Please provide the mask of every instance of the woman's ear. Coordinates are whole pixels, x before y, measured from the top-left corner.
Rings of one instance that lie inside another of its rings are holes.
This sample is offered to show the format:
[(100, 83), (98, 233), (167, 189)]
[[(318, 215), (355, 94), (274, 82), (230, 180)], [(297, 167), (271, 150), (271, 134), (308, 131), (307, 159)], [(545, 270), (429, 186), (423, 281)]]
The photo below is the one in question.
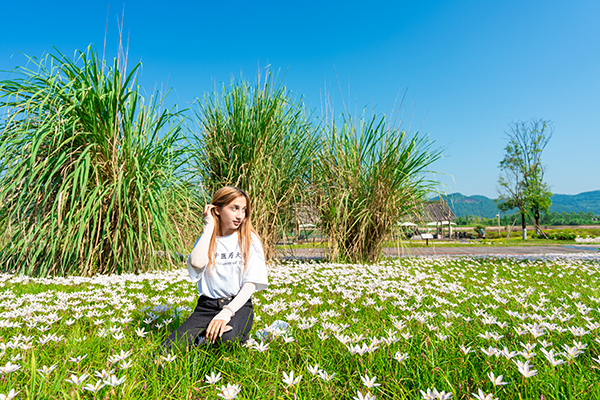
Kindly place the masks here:
[(219, 207), (214, 207), (213, 209), (214, 213), (218, 216), (220, 215), (220, 212)]

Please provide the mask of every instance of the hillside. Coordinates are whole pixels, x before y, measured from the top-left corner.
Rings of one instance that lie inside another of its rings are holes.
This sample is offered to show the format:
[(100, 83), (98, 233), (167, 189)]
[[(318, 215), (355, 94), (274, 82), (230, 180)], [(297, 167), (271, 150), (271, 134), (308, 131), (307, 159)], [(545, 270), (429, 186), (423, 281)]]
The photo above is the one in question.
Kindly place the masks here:
[(566, 212), (568, 213), (573, 212), (577, 213), (582, 212), (586, 213), (591, 212), (595, 214), (600, 214), (600, 190), (595, 191), (585, 192), (575, 195), (569, 195), (555, 194), (552, 198), (552, 206), (550, 207), (550, 211), (559, 213)]
[[(455, 215), (463, 217), (468, 215), (479, 216), (487, 218), (494, 218), (498, 213), (498, 209), (493, 199), (481, 195), (467, 196), (457, 193), (440, 196), (447, 201)], [(591, 212), (595, 214), (600, 214), (600, 190), (585, 192), (575, 195), (554, 194), (552, 198), (551, 212), (566, 213), (574, 212), (577, 213), (582, 212), (586, 213)], [(434, 197), (429, 200), (438, 200), (440, 197)]]

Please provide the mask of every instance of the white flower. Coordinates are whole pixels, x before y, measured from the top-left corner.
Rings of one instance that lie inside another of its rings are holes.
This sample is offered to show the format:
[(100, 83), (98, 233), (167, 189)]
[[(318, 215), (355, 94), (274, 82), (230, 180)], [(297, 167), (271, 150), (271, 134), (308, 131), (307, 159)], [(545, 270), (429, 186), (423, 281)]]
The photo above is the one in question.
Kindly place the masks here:
[(442, 391), (438, 393), (438, 399), (441, 400), (450, 400), (452, 397), (452, 393), (450, 392), (446, 393), (445, 391)]
[(173, 361), (178, 357), (172, 354), (168, 354), (167, 356), (161, 356), (160, 359), (169, 363), (173, 362)]
[(436, 333), (436, 335), (441, 341), (445, 341), (449, 336), (448, 335), (444, 335), (440, 333)]
[(5, 395), (4, 394), (0, 394), (0, 400), (11, 400), (21, 391), (16, 391), (16, 393), (14, 389), (11, 389), (9, 393)]
[(502, 385), (506, 385), (507, 383), (508, 382), (503, 382), (503, 375), (501, 375), (495, 376), (493, 372), (491, 371), (487, 374), (494, 386)]
[(103, 383), (109, 386), (115, 387), (125, 382), (126, 378), (124, 375), (122, 378), (118, 378), (114, 375), (110, 375), (110, 377), (102, 382), (105, 382)]
[(70, 362), (79, 363), (88, 356), (87, 355), (86, 353), (85, 355), (81, 356), (74, 357), (70, 357), (69, 360)]
[(319, 331), (318, 334), (319, 339), (322, 341), (323, 341), (330, 337), (329, 336), (326, 331)]
[(525, 343), (520, 342), (521, 346), (526, 350), (529, 352), (534, 351), (532, 350), (536, 347), (537, 343), (529, 343), (523, 344)]
[(260, 352), (263, 352), (268, 350), (269, 346), (269, 344), (262, 341), (260, 343), (255, 345), (254, 348), (256, 350)]
[(57, 368), (57, 365), (55, 364), (51, 365), (53, 366), (48, 367), (45, 365), (43, 365), (41, 369), (38, 369), (36, 370), (44, 375), (47, 375), (55, 369)]
[(481, 348), (480, 350), (485, 354), (488, 356), (492, 356), (497, 354), (497, 350), (494, 348), (490, 346), (489, 345), (488, 349)]
[(556, 359), (552, 358), (551, 361), (549, 358), (549, 362), (555, 367), (561, 365), (565, 363), (565, 360)]
[(119, 363), (119, 366), (122, 371), (123, 370), (130, 368), (132, 365), (132, 361), (130, 360), (124, 360)]
[(393, 325), (396, 329), (401, 330), (405, 327), (405, 323), (402, 321), (397, 321), (393, 323)]
[(108, 335), (108, 330), (105, 328), (100, 329), (97, 333), (98, 337), (102, 337), (100, 338), (106, 337), (107, 333)]
[(124, 352), (122, 349), (120, 353), (112, 356), (108, 358), (108, 361), (111, 363), (116, 363), (122, 361), (126, 359), (131, 355), (131, 351)]
[(427, 392), (425, 392), (422, 390), (420, 390), (424, 400), (434, 400), (438, 399), (439, 395), (439, 394), (436, 388), (431, 389), (429, 388), (428, 387)]
[(102, 381), (98, 380), (94, 385), (90, 384), (86, 384), (83, 388), (85, 390), (92, 392), (97, 392), (102, 389), (105, 385)]
[(462, 346), (461, 344), (460, 349), (465, 355), (470, 353), (473, 352), (475, 351), (470, 348), (472, 347), (467, 347), (463, 345)]
[(294, 376), (294, 372), (292, 371), (290, 371), (289, 375), (284, 372), (283, 373), (284, 379), (283, 377), (283, 382), (287, 384), (288, 386), (292, 386), (298, 384), (302, 378), (302, 375), (299, 375), (299, 376), (295, 378)]
[(113, 338), (118, 341), (124, 338), (126, 336), (121, 332), (116, 333), (112, 334)]
[(537, 354), (534, 352), (525, 351), (521, 351), (517, 353), (522, 356), (524, 358), (528, 360), (533, 358)]
[(492, 338), (491, 334), (487, 331), (486, 330), (485, 334), (481, 334), (481, 333), (477, 335), (478, 337), (486, 339), (490, 339)]
[(313, 375), (314, 375), (318, 374), (319, 370), (319, 365), (318, 363), (313, 366), (310, 366), (310, 364), (307, 368), (309, 372)]
[(377, 376), (373, 376), (371, 379), (366, 373), (364, 377), (361, 376), (361, 379), (363, 383), (366, 387), (371, 388), (378, 386), (381, 384), (375, 383)]
[(357, 391), (357, 396), (352, 398), (355, 400), (374, 400), (377, 398), (373, 395), (371, 395), (368, 391), (364, 396), (360, 391)]
[(87, 373), (85, 373), (81, 376), (79, 377), (75, 376), (77, 375), (71, 374), (70, 378), (66, 379), (65, 381), (73, 384), (77, 386), (80, 386), (83, 381), (89, 376)]
[(401, 333), (401, 335), (405, 340), (409, 340), (413, 335), (410, 334), (410, 332), (405, 332)]
[(100, 373), (100, 371), (96, 371), (94, 374), (94, 376), (103, 380), (107, 380), (114, 372), (114, 370), (112, 369), (108, 371), (107, 371), (103, 369)]
[(486, 394), (480, 389), (478, 389), (478, 394), (474, 394), (472, 393), (473, 398), (477, 400), (495, 400), (495, 399), (492, 393), (488, 394)]
[(500, 355), (501, 355), (508, 359), (511, 359), (517, 355), (518, 353), (514, 351), (509, 351), (506, 346), (505, 346), (503, 350), (500, 351)]
[(17, 364), (12, 364), (9, 360), (5, 366), (1, 367), (0, 368), (0, 373), (3, 374), (7, 374), (16, 371), (21, 368), (21, 366)]
[(528, 378), (536, 375), (537, 374), (537, 370), (533, 369), (532, 370), (529, 364), (529, 360), (525, 361), (524, 363), (516, 359), (515, 363), (518, 367), (519, 372), (525, 377)]
[(572, 346), (572, 347), (565, 344), (562, 346), (565, 351), (564, 355), (567, 359), (571, 360), (577, 357), (581, 354), (584, 353), (576, 346)]
[(143, 338), (144, 337), (148, 334), (143, 327), (139, 328), (136, 328), (135, 333), (136, 331), (136, 335)]
[(295, 338), (291, 336), (283, 336), (283, 339), (285, 343), (290, 343), (295, 341)]
[(396, 352), (394, 356), (394, 357), (398, 362), (402, 362), (409, 358), (409, 354), (408, 353), (404, 353)]
[(216, 395), (226, 400), (230, 400), (236, 398), (237, 395), (241, 390), (240, 386), (236, 384), (235, 385), (227, 384), (227, 386), (223, 386), (220, 388), (221, 392)]
[(324, 370), (319, 370), (318, 373), (319, 378), (320, 378), (325, 381), (330, 381), (335, 377), (335, 373), (329, 374)]
[(207, 384), (211, 384), (211, 385), (216, 383), (221, 379), (221, 375), (220, 371), (217, 375), (214, 374), (214, 370), (209, 377), (209, 375), (205, 375), (205, 380)]

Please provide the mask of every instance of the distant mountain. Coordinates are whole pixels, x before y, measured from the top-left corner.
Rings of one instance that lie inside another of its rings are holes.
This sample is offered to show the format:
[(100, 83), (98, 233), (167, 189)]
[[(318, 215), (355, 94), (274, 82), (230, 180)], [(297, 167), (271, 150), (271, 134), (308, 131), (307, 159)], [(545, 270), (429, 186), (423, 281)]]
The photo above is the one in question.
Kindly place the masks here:
[(550, 212), (556, 212), (560, 213), (565, 212), (569, 213), (572, 212), (578, 213), (582, 211), (586, 213), (591, 212), (595, 214), (600, 214), (600, 190), (585, 192), (575, 195), (569, 195), (555, 194), (552, 198), (552, 204), (550, 208)]
[[(457, 193), (446, 195), (440, 195), (446, 201), (456, 216), (464, 217), (468, 215), (478, 216), (488, 218), (494, 218), (498, 213), (498, 209), (493, 199), (481, 195), (467, 196)], [(585, 192), (575, 195), (554, 194), (552, 198), (551, 212), (566, 213), (592, 212), (600, 215), (600, 190)], [(434, 201), (439, 200), (439, 196), (429, 199)], [(513, 211), (506, 214), (512, 214), (517, 211)]]
[[(447, 195), (441, 195), (442, 199), (446, 201), (456, 216), (464, 217), (468, 215), (478, 216), (488, 218), (494, 218), (499, 211), (494, 201), (494, 200), (482, 195), (466, 196), (460, 193), (455, 193)], [(438, 196), (429, 200), (439, 200)]]

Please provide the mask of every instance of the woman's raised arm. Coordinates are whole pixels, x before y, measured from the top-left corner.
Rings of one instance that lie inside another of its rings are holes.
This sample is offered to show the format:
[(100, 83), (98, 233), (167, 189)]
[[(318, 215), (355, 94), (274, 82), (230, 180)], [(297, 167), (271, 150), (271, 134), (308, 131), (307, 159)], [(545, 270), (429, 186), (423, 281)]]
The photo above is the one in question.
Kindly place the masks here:
[(205, 223), (203, 232), (200, 238), (196, 243), (192, 251), (187, 260), (187, 264), (189, 275), (193, 282), (198, 282), (201, 278), (202, 274), (208, 263), (208, 250), (211, 238), (214, 231), (215, 224), (211, 209), (216, 206), (210, 204), (205, 206), (203, 213)]

